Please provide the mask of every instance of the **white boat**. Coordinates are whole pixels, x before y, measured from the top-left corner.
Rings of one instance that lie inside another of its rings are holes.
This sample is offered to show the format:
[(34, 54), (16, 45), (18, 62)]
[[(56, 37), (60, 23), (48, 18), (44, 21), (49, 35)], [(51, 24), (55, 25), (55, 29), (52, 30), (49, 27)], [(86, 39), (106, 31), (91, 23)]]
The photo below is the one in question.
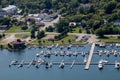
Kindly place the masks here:
[(23, 59), (20, 64), (19, 63), (18, 68), (23, 67), (24, 61)]
[(15, 59), (12, 61), (11, 62), (9, 65), (10, 68), (12, 66), (10, 65), (14, 65), (19, 61), (16, 61)]
[(109, 60), (104, 59), (102, 61), (104, 64), (109, 62), (107, 61)]
[(87, 62), (87, 58), (85, 57), (84, 59), (84, 63), (86, 63)]
[(120, 62), (116, 61), (115, 62), (115, 69), (119, 69), (120, 67)]
[(103, 51), (101, 49), (99, 52), (99, 56), (101, 56)]
[(103, 69), (103, 60), (100, 60), (98, 64), (98, 68), (101, 69)]
[(65, 64), (64, 61), (63, 59), (59, 66), (59, 68), (62, 68), (63, 69)]
[(78, 54), (79, 53), (75, 52), (74, 51), (73, 56), (77, 56)]
[(117, 56), (117, 51), (115, 50), (114, 49), (113, 54), (116, 58)]
[(109, 57), (110, 56), (110, 52), (108, 51), (107, 50), (106, 55)]
[(38, 53), (37, 52), (36, 57), (39, 57), (41, 55)]
[(118, 43), (115, 44), (116, 47), (120, 47), (120, 44)]

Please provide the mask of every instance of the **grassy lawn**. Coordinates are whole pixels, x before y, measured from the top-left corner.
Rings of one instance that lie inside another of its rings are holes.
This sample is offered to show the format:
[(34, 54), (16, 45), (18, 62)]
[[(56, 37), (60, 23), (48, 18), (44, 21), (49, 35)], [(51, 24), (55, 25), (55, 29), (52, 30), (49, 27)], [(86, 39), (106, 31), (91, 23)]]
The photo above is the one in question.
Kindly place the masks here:
[(112, 42), (115, 43), (113, 42), (120, 43), (120, 39), (116, 38), (118, 37), (114, 37), (110, 36), (112, 37), (108, 37), (98, 38), (102, 41), (100, 42), (112, 43)]
[[(77, 27), (72, 29), (72, 33), (85, 33), (85, 30), (81, 29), (83, 28)], [(80, 32), (80, 30), (81, 30), (81, 31)]]
[(9, 33), (20, 32), (21, 29), (20, 26), (12, 26), (11, 28), (5, 31), (5, 33)]
[(72, 33), (79, 33), (79, 29), (82, 29), (78, 27), (76, 28), (74, 28), (72, 29)]
[[(14, 26), (16, 25), (13, 26), (9, 29), (4, 32), (6, 33), (10, 33), (21, 32), (21, 27), (19, 26)], [(25, 32), (30, 32), (30, 29), (26, 29), (28, 30), (25, 30)]]
[[(45, 39), (41, 39), (40, 45), (54, 45), (52, 44), (56, 45), (55, 44), (67, 45), (71, 44), (76, 45), (74, 44), (79, 44), (83, 45), (87, 43), (83, 42), (78, 42), (74, 41), (75, 36), (71, 35), (67, 36), (64, 38), (60, 40), (56, 41), (54, 41), (54, 43), (51, 41), (49, 41)], [(27, 45), (39, 45), (38, 40), (35, 40), (29, 44)], [(71, 40), (71, 42), (68, 41)]]
[(30, 34), (16, 34), (15, 37), (18, 38), (26, 38), (30, 36)]

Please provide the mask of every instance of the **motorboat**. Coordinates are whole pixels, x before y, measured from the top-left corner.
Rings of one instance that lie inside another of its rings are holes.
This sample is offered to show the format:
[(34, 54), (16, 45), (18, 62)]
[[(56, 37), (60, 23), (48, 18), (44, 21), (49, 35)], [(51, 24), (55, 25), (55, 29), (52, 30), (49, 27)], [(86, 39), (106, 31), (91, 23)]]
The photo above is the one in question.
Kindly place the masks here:
[(120, 62), (116, 61), (115, 62), (115, 69), (119, 69), (120, 67)]

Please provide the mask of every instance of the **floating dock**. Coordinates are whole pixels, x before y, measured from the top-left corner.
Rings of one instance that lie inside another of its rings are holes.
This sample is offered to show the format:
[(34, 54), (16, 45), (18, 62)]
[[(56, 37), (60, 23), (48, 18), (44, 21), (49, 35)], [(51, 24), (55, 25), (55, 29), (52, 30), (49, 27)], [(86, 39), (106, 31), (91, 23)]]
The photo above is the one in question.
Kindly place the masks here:
[(95, 43), (93, 43), (91, 47), (91, 49), (86, 63), (85, 70), (88, 70), (90, 65), (93, 54), (94, 53)]

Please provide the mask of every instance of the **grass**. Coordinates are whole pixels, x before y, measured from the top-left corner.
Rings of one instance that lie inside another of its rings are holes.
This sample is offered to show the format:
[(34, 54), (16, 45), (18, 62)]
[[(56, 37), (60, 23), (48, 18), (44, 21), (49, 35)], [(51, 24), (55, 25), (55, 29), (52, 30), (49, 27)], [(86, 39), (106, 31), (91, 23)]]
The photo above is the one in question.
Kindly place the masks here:
[(9, 29), (5, 31), (5, 33), (9, 33), (20, 32), (21, 30), (20, 26), (14, 26), (16, 25), (13, 26)]
[(79, 33), (79, 29), (82, 29), (78, 27), (77, 27), (72, 29), (72, 33)]
[(30, 37), (30, 34), (16, 34), (15, 37), (18, 38), (25, 38)]
[[(71, 32), (72, 33), (86, 33), (86, 31), (81, 27), (75, 27), (77, 28), (73, 28)], [(80, 30), (81, 30), (81, 31), (80, 32)]]
[[(13, 25), (10, 29), (6, 30), (5, 33), (12, 33), (21, 32), (21, 28), (22, 27), (18, 26)], [(26, 29), (25, 32), (30, 32), (30, 29)]]
[[(70, 35), (68, 36), (67, 36), (64, 38), (60, 40), (56, 41), (54, 41), (54, 43), (51, 41), (49, 41), (45, 39), (41, 39), (40, 45), (54, 45), (52, 44), (56, 45), (55, 44), (67, 45), (71, 44), (76, 45), (78, 44), (83, 45), (87, 43), (83, 42), (78, 42), (74, 41), (75, 36), (71, 35)], [(38, 40), (35, 40), (29, 44), (27, 45), (39, 45)], [(68, 41), (71, 40), (71, 42)], [(63, 41), (63, 42), (62, 43), (62, 41)]]
[(109, 36), (111, 37), (107, 37), (97, 38), (100, 39), (101, 42), (112, 43), (120, 43), (120, 39), (117, 38), (117, 37)]

